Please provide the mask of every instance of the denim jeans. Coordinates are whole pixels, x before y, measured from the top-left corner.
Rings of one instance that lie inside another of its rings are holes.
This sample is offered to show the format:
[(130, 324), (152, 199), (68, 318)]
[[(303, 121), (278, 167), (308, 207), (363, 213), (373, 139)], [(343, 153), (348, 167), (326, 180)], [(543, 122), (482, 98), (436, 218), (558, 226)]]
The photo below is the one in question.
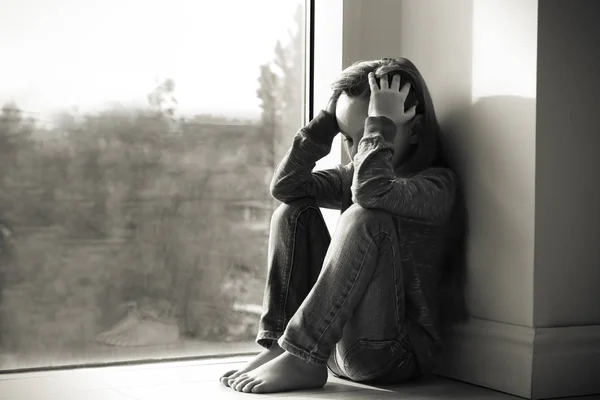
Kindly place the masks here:
[(384, 211), (364, 208), (354, 204), (342, 213), (332, 239), (320, 210), (313, 198), (303, 198), (279, 206), (272, 215), (268, 253), (268, 274), (264, 296), (263, 310), (256, 342), (267, 349), (276, 340), (283, 349), (311, 363), (326, 364), (335, 376), (361, 382), (396, 383), (421, 377), (414, 350), (408, 339), (405, 325), (404, 292), (399, 253), (400, 249), (397, 232), (398, 221), (390, 214)]

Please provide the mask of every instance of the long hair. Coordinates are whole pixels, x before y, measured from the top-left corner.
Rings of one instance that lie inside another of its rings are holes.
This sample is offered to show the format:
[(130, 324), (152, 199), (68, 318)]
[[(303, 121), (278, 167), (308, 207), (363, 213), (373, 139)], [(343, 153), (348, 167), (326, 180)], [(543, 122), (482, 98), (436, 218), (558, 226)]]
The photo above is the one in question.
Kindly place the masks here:
[[(400, 57), (369, 61), (359, 61), (344, 70), (331, 87), (335, 93), (363, 99), (369, 99), (371, 92), (368, 80), (368, 74), (373, 71), (378, 82), (387, 73), (389, 79), (398, 74), (401, 78), (401, 85), (410, 81), (411, 89), (405, 103), (405, 109), (408, 109), (417, 103), (416, 114), (423, 114), (422, 124), (413, 125), (419, 141), (412, 146), (400, 166), (394, 166), (402, 174), (412, 175), (430, 167), (451, 168), (444, 153), (441, 137), (442, 133), (439, 125), (430, 93), (422, 75), (410, 60)], [(456, 187), (455, 201), (446, 232), (446, 248), (441, 277), (442, 293), (441, 323), (445, 324), (466, 318), (466, 308), (464, 296), (468, 218), (462, 184), (458, 181)]]
[(401, 86), (408, 82), (411, 84), (411, 90), (405, 102), (405, 109), (408, 109), (417, 103), (416, 113), (423, 115), (423, 123), (412, 126), (418, 138), (418, 142), (411, 145), (406, 157), (398, 167), (400, 172), (412, 175), (432, 166), (448, 166), (443, 154), (440, 137), (441, 131), (430, 94), (423, 77), (414, 64), (406, 58), (384, 58), (380, 60), (366, 61), (359, 61), (344, 70), (331, 86), (332, 90), (336, 93), (344, 93), (348, 96), (364, 99), (368, 99), (371, 93), (368, 81), (368, 74), (373, 71), (378, 84), (381, 77), (387, 74), (390, 80), (395, 75), (401, 75)]

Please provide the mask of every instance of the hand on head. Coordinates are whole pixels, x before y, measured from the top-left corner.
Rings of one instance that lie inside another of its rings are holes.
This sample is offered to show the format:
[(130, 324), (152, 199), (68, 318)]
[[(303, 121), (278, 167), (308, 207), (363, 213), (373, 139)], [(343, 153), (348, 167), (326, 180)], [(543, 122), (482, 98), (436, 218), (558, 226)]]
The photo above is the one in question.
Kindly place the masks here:
[(397, 125), (403, 125), (410, 121), (416, 114), (417, 103), (405, 111), (404, 105), (410, 91), (411, 86), (409, 82), (405, 83), (401, 88), (401, 79), (399, 74), (394, 75), (390, 83), (387, 73), (380, 78), (380, 86), (378, 83), (373, 72), (368, 74), (368, 79), (371, 92), (369, 101), (368, 116), (371, 117), (382, 116), (390, 118)]
[(337, 101), (341, 94), (341, 91), (335, 91), (331, 94), (325, 109), (325, 111), (329, 113), (334, 116), (335, 116), (336, 107)]

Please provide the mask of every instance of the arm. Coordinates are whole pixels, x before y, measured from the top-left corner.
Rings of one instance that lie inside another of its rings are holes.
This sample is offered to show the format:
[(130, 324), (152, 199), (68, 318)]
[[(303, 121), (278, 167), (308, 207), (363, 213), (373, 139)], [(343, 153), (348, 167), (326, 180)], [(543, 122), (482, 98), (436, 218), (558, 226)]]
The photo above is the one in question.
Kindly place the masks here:
[(381, 209), (397, 215), (419, 220), (432, 224), (443, 224), (449, 216), (454, 202), (456, 183), (454, 174), (450, 169), (442, 168), (431, 168), (404, 180), (396, 177), (391, 161), (394, 150), (392, 145), (397, 128), (391, 119), (384, 117), (368, 117), (365, 122), (365, 133), (359, 144), (358, 151), (354, 159), (355, 172), (352, 187), (352, 200), (363, 207)]
[(341, 209), (343, 177), (347, 167), (339, 165), (332, 169), (312, 172), (318, 160), (330, 153), (333, 139), (338, 133), (336, 118), (326, 111), (321, 111), (310, 123), (299, 131), (294, 138), (293, 144), (275, 171), (270, 187), (272, 196), (282, 202), (289, 202), (302, 197), (314, 197), (320, 207), (336, 209)]

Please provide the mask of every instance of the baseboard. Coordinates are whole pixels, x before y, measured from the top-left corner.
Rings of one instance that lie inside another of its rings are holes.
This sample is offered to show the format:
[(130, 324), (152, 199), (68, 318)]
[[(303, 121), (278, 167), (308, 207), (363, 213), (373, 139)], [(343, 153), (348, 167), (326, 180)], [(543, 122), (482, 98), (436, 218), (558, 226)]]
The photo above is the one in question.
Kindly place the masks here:
[(586, 395), (600, 395), (600, 325), (547, 328), (536, 328), (534, 351), (532, 397), (536, 399), (544, 399), (556, 397), (562, 397)]
[(532, 381), (533, 347), (535, 332), (532, 328), (473, 318), (464, 323), (455, 326), (446, 339), (446, 350), (442, 361), (435, 373), (442, 376), (474, 384), (526, 398), (531, 398)]
[(473, 318), (462, 324), (455, 326), (447, 339), (447, 349), (441, 364), (435, 372), (439, 375), (470, 383), (529, 399), (543, 399), (600, 394), (600, 326), (588, 326), (549, 328), (532, 328)]

